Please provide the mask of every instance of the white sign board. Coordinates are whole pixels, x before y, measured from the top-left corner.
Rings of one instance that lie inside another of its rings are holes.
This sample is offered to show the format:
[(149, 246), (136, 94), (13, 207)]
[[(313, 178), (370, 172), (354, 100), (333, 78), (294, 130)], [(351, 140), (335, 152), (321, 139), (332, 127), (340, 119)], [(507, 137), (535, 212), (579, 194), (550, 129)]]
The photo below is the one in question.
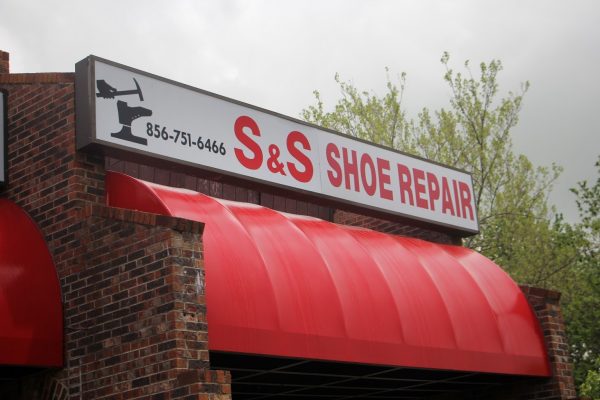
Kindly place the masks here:
[(91, 56), (77, 64), (77, 93), (78, 147), (100, 146), (130, 151), (282, 187), (295, 189), (352, 204), (473, 233), (478, 232), (478, 227), (471, 176), (466, 173), (371, 144), (303, 122)]

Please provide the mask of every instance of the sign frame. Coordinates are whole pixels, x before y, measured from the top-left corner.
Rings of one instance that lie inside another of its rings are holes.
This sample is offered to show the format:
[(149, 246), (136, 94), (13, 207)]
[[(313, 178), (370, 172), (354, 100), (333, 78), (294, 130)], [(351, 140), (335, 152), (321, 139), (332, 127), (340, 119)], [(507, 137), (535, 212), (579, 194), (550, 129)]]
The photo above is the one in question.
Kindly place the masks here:
[[(269, 110), (223, 96), (166, 78), (92, 55), (76, 63), (75, 69), (76, 97), (76, 139), (77, 149), (86, 151), (119, 156), (126, 154), (145, 161), (150, 161), (158, 165), (179, 165), (228, 176), (238, 180), (249, 181), (276, 188), (300, 193), (305, 196), (320, 198), (336, 204), (345, 204), (354, 208), (371, 210), (381, 214), (398, 216), (403, 219), (416, 221), (421, 225), (437, 226), (465, 237), (479, 232), (479, 224), (474, 198), (473, 205), (474, 229), (458, 225), (383, 208), (327, 194), (270, 181), (203, 164), (194, 163), (189, 161), (135, 148), (128, 145), (104, 140), (98, 137), (96, 130), (97, 103), (96, 82), (96, 63), (100, 63), (186, 90), (273, 117), (328, 134), (336, 135), (341, 140), (350, 141), (371, 147), (378, 151), (390, 152), (429, 165), (466, 175), (472, 191), (472, 175), (467, 171), (442, 164), (344, 134), (331, 129), (325, 128)], [(113, 93), (135, 92), (134, 90)], [(139, 89), (138, 83), (134, 80)]]

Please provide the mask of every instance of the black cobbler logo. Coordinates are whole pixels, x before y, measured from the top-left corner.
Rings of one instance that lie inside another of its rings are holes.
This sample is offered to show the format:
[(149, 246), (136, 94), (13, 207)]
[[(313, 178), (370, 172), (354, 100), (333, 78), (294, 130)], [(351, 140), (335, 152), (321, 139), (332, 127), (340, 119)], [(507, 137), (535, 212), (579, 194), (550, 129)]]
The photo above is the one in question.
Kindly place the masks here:
[[(131, 125), (134, 120), (141, 117), (147, 117), (152, 115), (152, 110), (142, 107), (130, 107), (127, 102), (118, 99), (117, 107), (119, 123), (123, 125), (119, 132), (111, 133), (111, 136), (124, 140), (144, 145), (147, 145), (147, 139), (133, 135), (131, 131)], [(132, 78), (137, 89), (119, 91), (110, 85), (104, 80), (97, 80), (97, 86), (98, 92), (95, 96), (107, 99), (112, 99), (118, 96), (135, 95), (139, 96), (140, 101), (144, 101), (141, 89), (136, 79)]]

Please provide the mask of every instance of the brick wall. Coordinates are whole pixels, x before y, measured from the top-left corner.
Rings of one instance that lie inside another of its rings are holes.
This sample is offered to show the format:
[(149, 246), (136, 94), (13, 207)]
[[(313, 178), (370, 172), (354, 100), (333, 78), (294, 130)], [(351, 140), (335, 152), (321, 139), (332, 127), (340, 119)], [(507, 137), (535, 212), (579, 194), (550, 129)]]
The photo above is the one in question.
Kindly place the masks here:
[(337, 209), (334, 213), (333, 221), (339, 224), (357, 226), (381, 232), (392, 234), (418, 238), (438, 243), (447, 244), (453, 244), (460, 245), (461, 241), (460, 237), (442, 232), (432, 230), (421, 227), (393, 221), (377, 218), (371, 216)]
[(538, 393), (545, 393), (546, 397), (540, 396), (535, 398), (546, 399), (571, 399), (576, 398), (576, 394), (573, 376), (573, 368), (566, 336), (565, 326), (560, 307), (560, 293), (555, 291), (527, 286), (521, 286), (522, 289), (533, 309), (541, 325), (545, 340), (549, 358), (552, 368), (553, 378), (549, 381), (540, 386)]
[(74, 232), (80, 224), (78, 209), (88, 202), (103, 204), (103, 167), (101, 158), (75, 152), (75, 115), (73, 74), (63, 73), (21, 74), (0, 75), (0, 88), (8, 91), (8, 185), (3, 194), (27, 211), (42, 230), (59, 271), (59, 276), (65, 276), (73, 266), (62, 261), (70, 256), (78, 244), (74, 240)]

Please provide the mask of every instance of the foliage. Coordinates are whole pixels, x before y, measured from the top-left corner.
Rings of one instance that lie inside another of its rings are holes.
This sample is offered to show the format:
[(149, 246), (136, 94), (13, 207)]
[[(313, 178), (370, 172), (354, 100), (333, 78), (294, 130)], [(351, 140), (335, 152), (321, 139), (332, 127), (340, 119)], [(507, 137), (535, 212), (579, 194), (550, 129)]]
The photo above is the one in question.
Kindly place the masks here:
[(600, 358), (596, 359), (596, 364), (595, 368), (588, 370), (585, 379), (580, 388), (580, 394), (583, 396), (588, 397), (592, 399), (600, 399)]
[(578, 227), (584, 235), (585, 243), (579, 247), (580, 258), (574, 271), (575, 276), (570, 287), (565, 292), (566, 296), (563, 296), (563, 306), (575, 367), (575, 376), (577, 384), (585, 381), (588, 395), (594, 386), (596, 390), (594, 398), (600, 398), (600, 231), (600, 156), (596, 166), (598, 170), (598, 177), (596, 183), (590, 187), (587, 182), (581, 182), (571, 191), (577, 195), (577, 202), (582, 222)]
[[(600, 176), (599, 176), (594, 186), (590, 187), (587, 181), (579, 182), (578, 187), (570, 190), (579, 198), (576, 201), (580, 214), (584, 228), (588, 231), (592, 239), (591, 256), (595, 256), (597, 257), (600, 250)], [(600, 175), (600, 156), (595, 164), (599, 174)]]
[(302, 117), (307, 121), (375, 143), (394, 148), (400, 148), (407, 152), (415, 151), (414, 140), (405, 111), (402, 108), (402, 98), (406, 76), (403, 72), (399, 78), (400, 87), (392, 83), (388, 74), (387, 85), (387, 93), (382, 97), (365, 91), (361, 92), (350, 83), (341, 81), (339, 74), (334, 76), (341, 89), (342, 97), (337, 103), (333, 112), (325, 112), (323, 101), (319, 92), (314, 91), (317, 102), (316, 106), (311, 106), (302, 112)]

